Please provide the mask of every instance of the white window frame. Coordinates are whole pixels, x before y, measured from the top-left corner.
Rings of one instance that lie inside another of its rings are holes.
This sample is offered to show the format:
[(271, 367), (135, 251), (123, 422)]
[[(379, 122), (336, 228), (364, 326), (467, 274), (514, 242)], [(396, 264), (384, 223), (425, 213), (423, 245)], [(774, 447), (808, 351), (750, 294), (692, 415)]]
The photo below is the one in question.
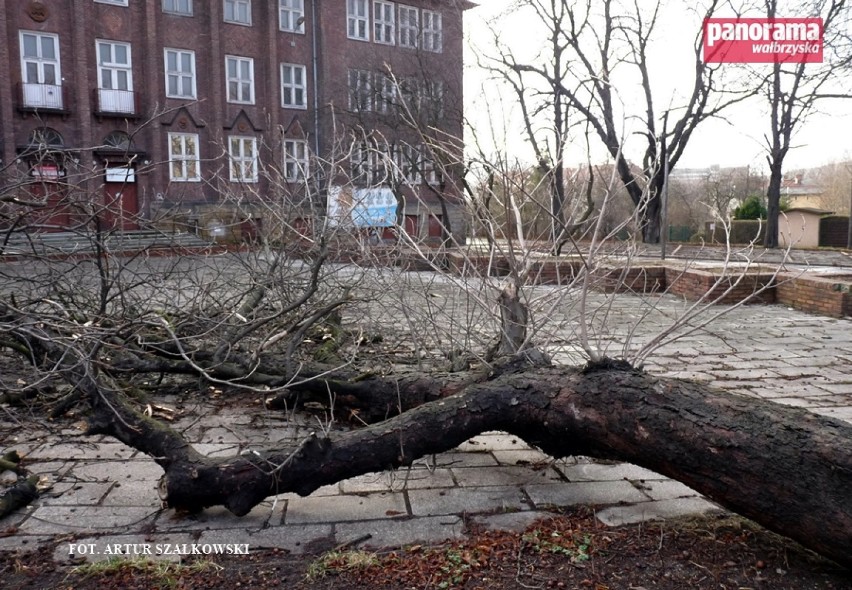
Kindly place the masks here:
[(297, 140), (285, 139), (283, 142), (283, 168), (284, 180), (288, 182), (297, 182), (303, 180), (309, 176), (309, 158), (308, 145), (305, 140)]
[[(226, 96), (227, 103), (242, 104), (255, 104), (254, 74), (254, 62), (253, 58), (230, 55), (225, 55)], [(235, 69), (234, 73), (231, 72), (232, 63)], [(246, 72), (244, 66), (248, 66), (248, 71)]]
[(97, 3), (100, 3), (116, 5), (123, 6), (128, 6), (128, 0), (94, 0), (96, 4)]
[[(170, 98), (187, 99), (195, 99), (197, 95), (196, 84), (196, 71), (195, 52), (191, 50), (178, 49), (174, 48), (164, 48), (165, 85), (166, 97)], [(182, 56), (189, 56), (190, 60), (189, 66), (191, 70), (188, 72), (183, 69)], [(169, 58), (170, 54), (175, 54), (175, 59), (176, 69), (172, 70), (169, 69)], [(176, 83), (177, 93), (170, 92), (170, 79), (174, 79)], [(191, 87), (189, 89), (185, 88), (187, 84)]]
[(231, 182), (248, 183), (258, 183), (258, 142), (256, 137), (250, 136), (228, 136), (228, 148), (230, 179)]
[[(280, 66), (281, 84), (281, 108), (307, 109), (307, 94), (308, 90), (307, 83), (307, 71), (305, 65), (288, 63), (282, 63)], [(285, 72), (289, 72), (289, 83), (286, 79)], [(297, 72), (301, 82), (296, 81)]]
[[(169, 172), (170, 180), (174, 182), (201, 182), (199, 147), (200, 142), (198, 134), (188, 133), (167, 133), (169, 161)], [(179, 140), (178, 147), (179, 151), (173, 151), (174, 144), (172, 140)], [(194, 153), (192, 153), (186, 148), (190, 144), (194, 144)], [(180, 171), (176, 174), (175, 169), (176, 164), (180, 167)]]
[[(223, 0), (223, 18), (224, 22), (248, 26), (252, 26), (252, 11), (251, 0)], [(240, 19), (240, 9), (243, 9), (245, 13), (245, 19)]]
[(373, 76), (371, 72), (365, 70), (349, 69), (348, 73), (349, 109), (353, 112), (371, 112), (373, 109)]
[(364, 41), (370, 41), (370, 24), (369, 11), (370, 9), (369, 0), (347, 0), (347, 35), (349, 39)]
[(423, 9), (422, 14), (422, 28), (421, 45), (424, 50), (436, 53), (441, 53), (443, 48), (443, 39), (442, 14), (439, 12)]
[[(20, 31), (19, 35), (21, 68), (24, 98), (24, 105), (28, 107), (64, 109), (62, 90), (62, 80), (59, 37), (55, 34), (27, 31)], [(30, 55), (26, 54), (25, 43), (27, 37), (35, 37), (35, 54)], [(44, 41), (50, 39), (53, 57), (45, 57)]]
[[(46, 84), (60, 86), (62, 81), (59, 39), (58, 35), (54, 34), (28, 31), (21, 31), (19, 36), (20, 40), (20, 48), (22, 75), (23, 83), (36, 84)], [(31, 36), (36, 38), (36, 44), (37, 54), (30, 56), (25, 55), (24, 40), (25, 36)], [(54, 54), (54, 58), (44, 58), (42, 39), (49, 39), (53, 42)], [(28, 81), (27, 72), (27, 64), (33, 64), (37, 67), (36, 76), (36, 81), (32, 82)], [(49, 77), (45, 75), (45, 66), (53, 66), (53, 72), (52, 81), (47, 81)]]
[(399, 42), (399, 47), (415, 48), (419, 48), (419, 37), (420, 31), (419, 10), (415, 7), (399, 4), (398, 7), (398, 20)]
[(373, 36), (374, 42), (381, 44), (394, 45), (396, 42), (396, 10), (395, 3), (382, 0), (374, 0), (373, 5)]
[(303, 34), (305, 30), (304, 25), (304, 0), (279, 0), (279, 30), (287, 32), (299, 33)]
[(193, 7), (192, 0), (162, 0), (162, 11), (165, 13), (184, 16), (193, 16)]
[[(96, 39), (96, 56), (98, 64), (98, 89), (115, 90), (133, 91), (131, 46), (129, 43), (100, 39)], [(122, 47), (126, 48), (127, 61), (124, 63), (115, 61), (116, 47)], [(109, 47), (110, 57), (110, 61), (102, 61), (101, 49), (104, 45)], [(119, 74), (125, 73), (126, 88), (120, 88), (121, 81)], [(110, 85), (108, 86), (103, 83), (105, 73), (109, 73), (110, 77)]]

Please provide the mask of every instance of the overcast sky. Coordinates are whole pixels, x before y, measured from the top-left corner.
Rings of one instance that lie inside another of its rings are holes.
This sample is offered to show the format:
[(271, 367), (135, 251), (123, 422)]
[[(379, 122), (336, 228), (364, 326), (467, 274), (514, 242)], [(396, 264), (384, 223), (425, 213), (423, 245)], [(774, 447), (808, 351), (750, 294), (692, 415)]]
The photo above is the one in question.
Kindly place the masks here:
[[(471, 46), (487, 52), (491, 35), (486, 22), (507, 9), (512, 0), (481, 0), (480, 5), (466, 12), (466, 30), (468, 41), (465, 90), (466, 114), (481, 138), (491, 138), (490, 129), (498, 129), (496, 144), (508, 146), (508, 151), (521, 157), (529, 157), (529, 147), (521, 137), (514, 97), (504, 91), (502, 103), (498, 86), (486, 80), (486, 75), (477, 68)], [(763, 138), (768, 129), (768, 107), (758, 98), (750, 104), (727, 112), (728, 122), (709, 120), (700, 124), (678, 167), (705, 167), (716, 164), (723, 166), (751, 166), (762, 170), (766, 169)], [(841, 160), (852, 159), (852, 100), (824, 102), (821, 106), (825, 113), (812, 115), (795, 136), (796, 149), (792, 150), (785, 162), (785, 170), (815, 166)], [(690, 81), (691, 49), (699, 19), (670, 9), (657, 32), (656, 53), (652, 55), (652, 78), (659, 105), (677, 96), (679, 83)], [(519, 56), (531, 56), (535, 54), (540, 36), (534, 33), (535, 22), (517, 14), (499, 20), (499, 34)], [(574, 136), (573, 142), (577, 147), (574, 154), (569, 156), (569, 164), (580, 162), (583, 157), (582, 136)], [(593, 136), (591, 142), (598, 161), (605, 159), (599, 139)], [(683, 8), (687, 3), (670, 1), (669, 6)], [(628, 149), (628, 156), (635, 159), (640, 152)], [(631, 100), (630, 92), (626, 92), (625, 103)]]

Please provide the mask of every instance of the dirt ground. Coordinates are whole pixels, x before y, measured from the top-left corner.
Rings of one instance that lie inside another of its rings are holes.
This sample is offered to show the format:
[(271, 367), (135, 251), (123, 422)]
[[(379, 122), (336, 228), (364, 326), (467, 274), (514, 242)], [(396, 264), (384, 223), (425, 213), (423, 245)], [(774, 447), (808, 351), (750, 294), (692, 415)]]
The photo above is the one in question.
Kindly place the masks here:
[(521, 533), (470, 530), (468, 539), (432, 547), (414, 545), (394, 550), (364, 551), (354, 547), (331, 548), (320, 554), (294, 556), (280, 550), (253, 548), (249, 556), (233, 556), (174, 564), (134, 561), (115, 562), (96, 567), (55, 564), (50, 546), (29, 552), (24, 551), (0, 553), (0, 587), (22, 589), (125, 589), (207, 588), (370, 589), (529, 589), (658, 590), (706, 589), (745, 590), (852, 589), (852, 574), (739, 517), (720, 515), (610, 528), (598, 523), (589, 509), (582, 509), (537, 522)]

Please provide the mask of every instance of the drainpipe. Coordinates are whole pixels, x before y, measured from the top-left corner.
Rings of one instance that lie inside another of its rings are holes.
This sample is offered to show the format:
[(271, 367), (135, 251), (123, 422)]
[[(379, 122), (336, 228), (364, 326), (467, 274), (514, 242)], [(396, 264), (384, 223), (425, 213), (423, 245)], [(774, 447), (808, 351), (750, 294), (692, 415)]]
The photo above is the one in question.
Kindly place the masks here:
[(311, 5), (312, 15), (311, 19), (312, 37), (312, 63), (313, 87), (314, 131), (314, 142), (315, 154), (319, 157), (320, 149), (319, 118), (319, 96), (318, 67), (318, 54), (317, 35), (318, 31), (317, 18), (317, 11), (316, 7), (318, 0), (312, 0)]

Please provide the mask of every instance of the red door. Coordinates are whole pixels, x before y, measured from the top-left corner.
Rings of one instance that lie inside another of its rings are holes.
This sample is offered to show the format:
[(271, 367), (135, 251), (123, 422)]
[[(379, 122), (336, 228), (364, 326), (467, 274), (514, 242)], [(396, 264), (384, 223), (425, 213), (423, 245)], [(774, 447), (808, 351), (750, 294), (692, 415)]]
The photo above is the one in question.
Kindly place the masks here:
[(104, 184), (104, 210), (102, 218), (106, 225), (106, 229), (118, 229), (128, 231), (138, 229), (138, 202), (136, 185), (131, 183), (108, 183)]
[(429, 216), (428, 237), (433, 238), (443, 238), (442, 218), (440, 214), (434, 214)]

